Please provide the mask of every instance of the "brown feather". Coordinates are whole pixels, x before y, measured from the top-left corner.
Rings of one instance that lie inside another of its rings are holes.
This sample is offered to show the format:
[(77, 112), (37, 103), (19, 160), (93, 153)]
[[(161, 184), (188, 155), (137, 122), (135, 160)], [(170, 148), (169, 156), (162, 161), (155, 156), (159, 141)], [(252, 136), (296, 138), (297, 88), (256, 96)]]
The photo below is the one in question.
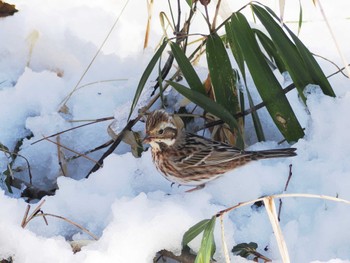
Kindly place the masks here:
[[(166, 112), (161, 110), (152, 113), (146, 123), (146, 132), (152, 147), (152, 157), (155, 164), (159, 171), (169, 180), (173, 182), (185, 185), (202, 185), (209, 181), (213, 180), (222, 174), (235, 168), (244, 165), (249, 162), (255, 160), (263, 159), (296, 156), (295, 148), (280, 149), (257, 151), (244, 151), (230, 145), (208, 139), (200, 136), (176, 129), (171, 117)], [(170, 132), (163, 132), (167, 130)]]

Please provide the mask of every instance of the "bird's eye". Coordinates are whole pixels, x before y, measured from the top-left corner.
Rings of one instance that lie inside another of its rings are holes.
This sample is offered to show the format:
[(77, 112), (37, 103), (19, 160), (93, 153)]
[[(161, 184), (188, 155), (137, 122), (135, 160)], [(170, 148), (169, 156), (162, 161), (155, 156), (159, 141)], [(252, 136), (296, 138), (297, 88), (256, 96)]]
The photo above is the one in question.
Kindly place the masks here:
[(164, 132), (163, 128), (162, 130), (161, 128), (158, 132), (158, 134), (162, 135)]

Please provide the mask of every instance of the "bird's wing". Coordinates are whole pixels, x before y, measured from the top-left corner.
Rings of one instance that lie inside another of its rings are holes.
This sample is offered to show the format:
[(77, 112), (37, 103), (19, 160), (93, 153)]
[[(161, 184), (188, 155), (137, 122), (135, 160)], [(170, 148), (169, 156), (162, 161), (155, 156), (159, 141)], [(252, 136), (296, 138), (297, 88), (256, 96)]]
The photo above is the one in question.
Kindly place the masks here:
[(231, 161), (235, 159), (240, 158), (247, 154), (250, 155), (239, 149), (229, 145), (218, 142), (212, 141), (208, 139), (198, 136), (191, 134), (186, 137), (186, 144), (183, 146), (186, 150), (187, 154), (176, 161), (186, 165), (194, 166), (203, 165), (217, 165)]

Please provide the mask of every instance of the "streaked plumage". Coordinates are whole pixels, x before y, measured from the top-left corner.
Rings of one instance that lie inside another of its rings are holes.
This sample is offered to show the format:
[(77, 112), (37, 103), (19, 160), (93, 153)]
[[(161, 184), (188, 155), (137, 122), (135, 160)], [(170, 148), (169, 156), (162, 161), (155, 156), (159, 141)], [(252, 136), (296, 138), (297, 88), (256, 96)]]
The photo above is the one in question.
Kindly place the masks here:
[(146, 122), (146, 135), (144, 142), (150, 144), (152, 149), (152, 158), (157, 168), (169, 181), (183, 185), (193, 185), (200, 189), (207, 182), (215, 179), (224, 173), (235, 168), (243, 165), (253, 160), (272, 158), (296, 156), (295, 148), (280, 149), (259, 151), (244, 151), (232, 146), (177, 129), (174, 119), (167, 113), (163, 110), (157, 110), (150, 114)]

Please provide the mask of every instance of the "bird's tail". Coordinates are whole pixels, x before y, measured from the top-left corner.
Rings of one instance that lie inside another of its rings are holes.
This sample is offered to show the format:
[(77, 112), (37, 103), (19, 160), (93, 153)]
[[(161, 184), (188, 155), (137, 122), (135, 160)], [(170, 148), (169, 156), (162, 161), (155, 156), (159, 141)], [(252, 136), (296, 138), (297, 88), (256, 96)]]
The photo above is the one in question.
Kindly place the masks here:
[(297, 155), (295, 151), (296, 151), (296, 148), (284, 148), (280, 149), (265, 150), (259, 151), (253, 151), (249, 152), (252, 154), (251, 156), (254, 161), (254, 159), (257, 160), (262, 159), (275, 158), (290, 157), (295, 156)]

